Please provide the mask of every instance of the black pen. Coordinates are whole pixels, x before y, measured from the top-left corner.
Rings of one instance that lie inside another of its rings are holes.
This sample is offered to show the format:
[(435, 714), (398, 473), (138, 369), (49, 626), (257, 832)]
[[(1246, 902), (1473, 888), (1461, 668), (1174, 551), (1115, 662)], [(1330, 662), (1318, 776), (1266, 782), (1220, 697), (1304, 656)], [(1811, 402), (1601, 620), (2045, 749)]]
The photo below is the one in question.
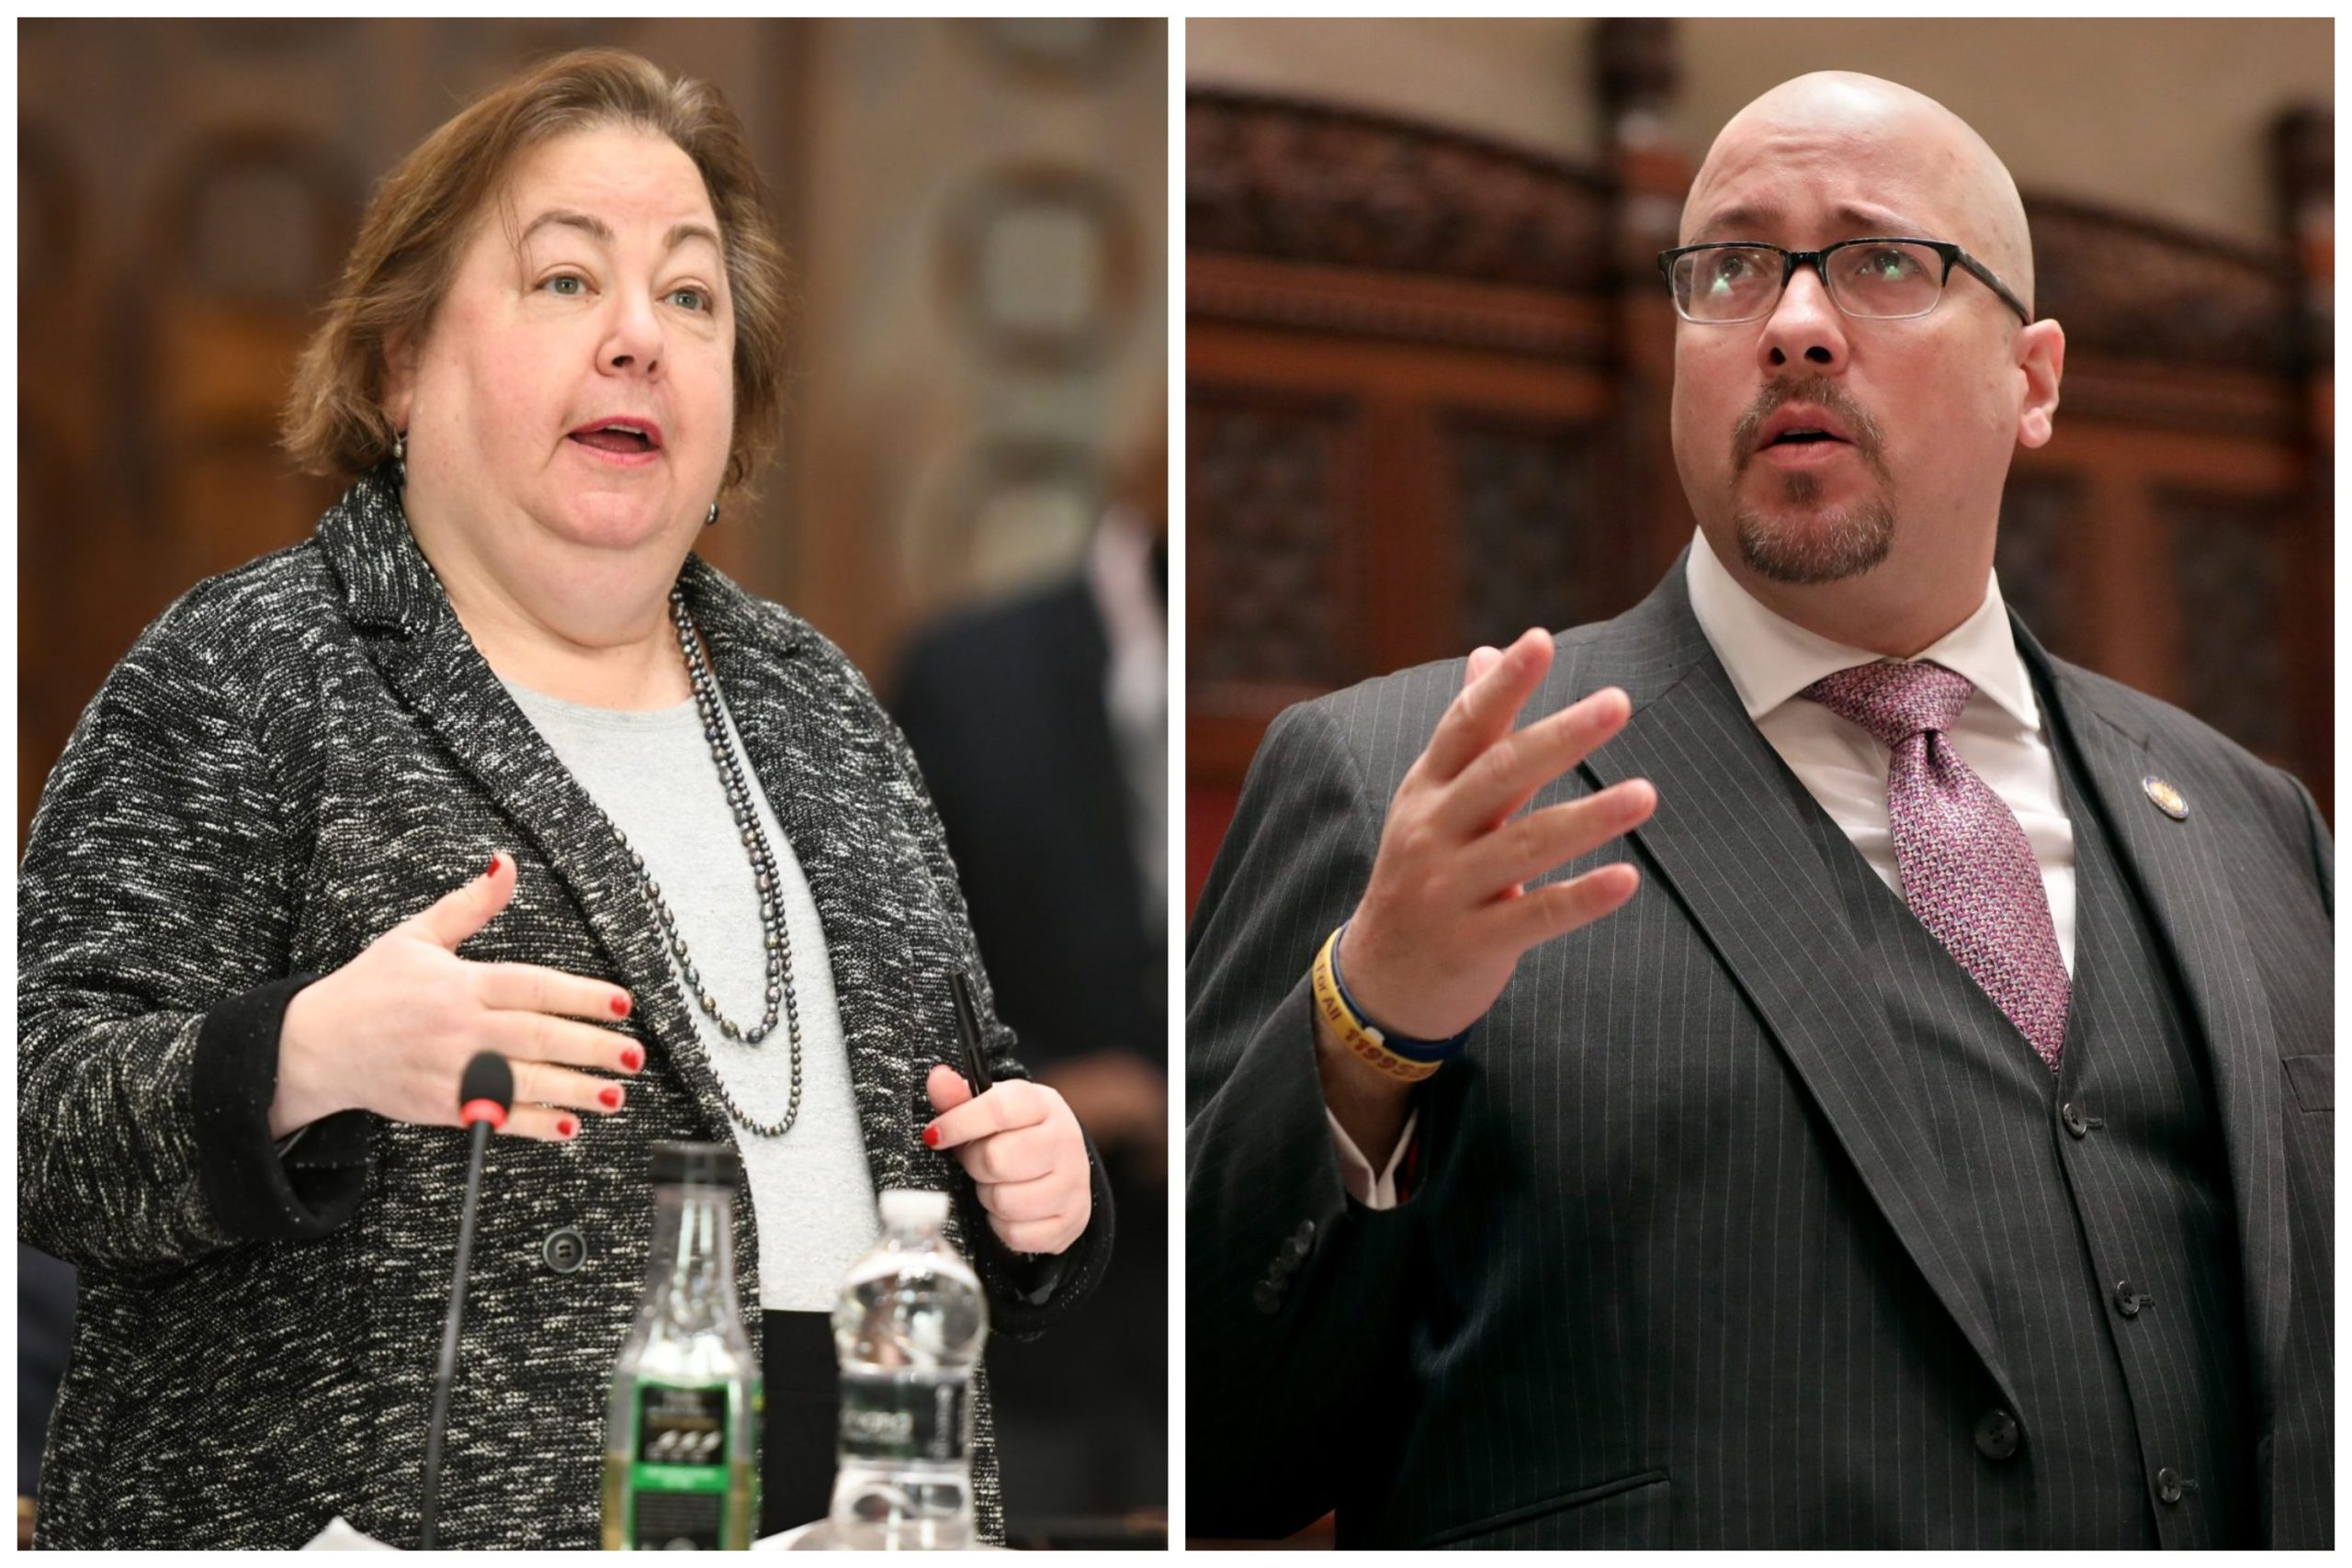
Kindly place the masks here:
[(949, 976), (962, 1052), (964, 1075), (976, 1098), (992, 1087), (992, 1079), (986, 1064), (986, 1054), (977, 1005), (969, 977), (964, 971), (956, 970)]

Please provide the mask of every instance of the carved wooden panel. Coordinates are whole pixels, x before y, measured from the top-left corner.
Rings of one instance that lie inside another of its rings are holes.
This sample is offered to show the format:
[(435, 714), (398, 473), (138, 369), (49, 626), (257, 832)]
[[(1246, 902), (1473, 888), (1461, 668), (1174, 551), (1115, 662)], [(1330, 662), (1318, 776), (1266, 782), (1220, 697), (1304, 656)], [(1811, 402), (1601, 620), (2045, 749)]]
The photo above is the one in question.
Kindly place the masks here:
[(1480, 139), (1358, 110), (1223, 92), (1195, 92), (1188, 97), (1186, 180), (1190, 249), (1559, 290), (1599, 287), (1606, 273), (1610, 187), (1589, 171)]
[(1256, 682), (1323, 689), (1340, 681), (1354, 663), (1337, 617), (1338, 581), (1345, 566), (1342, 542), (1350, 412), (1338, 402), (1194, 388), (1189, 401), (1190, 482), (1188, 496), (1188, 681), (1194, 683)]
[(2292, 565), (2282, 523), (2285, 510), (2278, 499), (2174, 490), (2158, 492), (2158, 509), (2170, 533), (2181, 618), (2191, 637), (2183, 664), (2182, 705), (2250, 750), (2278, 764), (2297, 762), (2287, 641), (2281, 635), (2291, 617)]
[(1555, 424), (1459, 417), (1449, 432), (1461, 566), (1458, 624), (1462, 647), (1505, 646), (1531, 625), (1560, 629), (1622, 611), (1617, 576), (1607, 565), (1611, 522), (1596, 508), (1600, 456), (1591, 430)]
[(2287, 376), (2299, 367), (2298, 280), (2290, 259), (2278, 247), (2244, 245), (2083, 203), (2029, 195), (2026, 202), (2035, 251), (2038, 316), (2057, 318), (2065, 328), (2070, 355), (2192, 366), (2200, 371), (2240, 370)]
[(2083, 566), (2078, 546), (2089, 529), (2085, 485), (2075, 475), (2013, 471), (2003, 494), (1995, 563), (2003, 598), (2054, 656), (2080, 662), (2092, 651), (2091, 628), (2085, 624), (2084, 604), (2076, 587)]

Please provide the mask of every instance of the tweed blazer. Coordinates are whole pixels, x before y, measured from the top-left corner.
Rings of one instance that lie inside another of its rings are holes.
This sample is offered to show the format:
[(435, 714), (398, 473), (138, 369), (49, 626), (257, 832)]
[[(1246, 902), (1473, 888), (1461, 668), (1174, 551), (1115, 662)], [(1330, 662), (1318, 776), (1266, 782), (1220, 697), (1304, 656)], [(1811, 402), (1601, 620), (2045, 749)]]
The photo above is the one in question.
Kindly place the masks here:
[[(1369, 1212), (1343, 1190), (1317, 1075), (1307, 975), (1314, 952), (1363, 896), (1390, 798), (1464, 681), (1459, 659), (1384, 677), (1285, 711), (1262, 743), (1192, 926), (1188, 961), (1189, 1527), (1201, 1535), (1278, 1536), (1333, 1509), (1343, 1546), (1951, 1546), (2019, 1544), (2052, 1414), (2018, 1397), (2030, 1342), (1989, 1294), (1997, 1208), (1947, 1185), (1924, 1081), (1882, 998), (1932, 983), (1871, 965), (1843, 890), (1885, 891), (1750, 720), (1690, 611), (1679, 561), (1645, 601), (1615, 620), (1565, 632), (1526, 722), (1614, 684), (1634, 707), (1622, 734), (1536, 794), (1531, 810), (1647, 776), (1660, 802), (1644, 827), (1558, 870), (1634, 863), (1644, 886), (1622, 910), (1527, 953), (1457, 1061), (1422, 1086), (1412, 1196), (1395, 1210)], [(2269, 1545), (2328, 1545), (2333, 1511), (2333, 844), (2299, 784), (2178, 710), (2051, 657), (2013, 625), (2054, 738), (2069, 753), (2164, 958), (2174, 965), (2221, 1151), (2252, 1379), (2247, 1472)], [(2098, 1138), (2077, 1145), (2052, 1091), (2041, 1132), (2047, 1158), (2110, 1160)], [(2190, 803), (2176, 822), (2143, 789), (2154, 774)], [(2034, 1361), (2043, 1380), (2089, 1375)]]
[[(453, 1263), (466, 1135), (350, 1111), (321, 1121), (282, 1154), (267, 1134), (278, 1025), (289, 996), (507, 852), (520, 866), (513, 903), (459, 951), (469, 959), (537, 964), (626, 986), (649, 1061), (616, 1117), (588, 1116), (571, 1143), (491, 1142), (446, 1454), (438, 1534), (447, 1546), (594, 1546), (608, 1373), (640, 1300), (652, 1223), (648, 1146), (656, 1139), (731, 1140), (734, 1132), (634, 874), (594, 807), (502, 687), (458, 622), (380, 468), (330, 509), (311, 539), (196, 586), (146, 630), (86, 710), (44, 792), (19, 875), (19, 1236), (80, 1267), (80, 1319), (45, 1458), (39, 1531), (43, 1547), (298, 1547), (337, 1513), (390, 1544), (413, 1544), (434, 1367)], [(805, 871), (825, 932), (874, 1184), (955, 1191), (951, 1235), (984, 1277), (997, 1331), (1028, 1337), (1093, 1288), (1111, 1245), (1109, 1195), (1092, 1149), (1094, 1218), (1048, 1283), (1022, 1269), (989, 1231), (958, 1165), (920, 1144), (928, 1067), (959, 1060), (945, 976), (961, 967), (978, 978), (994, 1074), (1023, 1075), (980, 971), (955, 871), (910, 752), (852, 664), (805, 623), (690, 557), (680, 580), (756, 773)], [(975, 1498), (984, 1533), (1001, 1537), (1001, 1502), (984, 1374), (975, 1395)], [(737, 1286), (755, 1349), (760, 1339), (757, 1219), (745, 1191), (735, 1202)]]

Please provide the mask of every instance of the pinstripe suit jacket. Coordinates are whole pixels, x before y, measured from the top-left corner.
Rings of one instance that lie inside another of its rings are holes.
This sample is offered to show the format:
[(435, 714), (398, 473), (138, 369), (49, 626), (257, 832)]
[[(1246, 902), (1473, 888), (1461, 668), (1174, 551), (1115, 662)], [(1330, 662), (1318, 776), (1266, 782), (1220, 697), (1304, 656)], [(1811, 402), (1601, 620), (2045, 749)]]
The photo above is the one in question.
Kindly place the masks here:
[[(1189, 1526), (1196, 1534), (1276, 1535), (1336, 1507), (1342, 1542), (1505, 1545), (2018, 1544), (2016, 1477), (1977, 1451), (1979, 1420), (2004, 1405), (2035, 1427), (1986, 1293), (1988, 1223), (1952, 1213), (1927, 1111), (1889, 1070), (1882, 976), (1870, 975), (1840, 906), (1842, 838), (1757, 731), (1690, 614), (1679, 563), (1645, 602), (1617, 620), (1566, 633), (1529, 717), (1615, 683), (1634, 704), (1625, 732), (1537, 796), (1536, 807), (1646, 775), (1661, 799), (1649, 825), (1557, 874), (1631, 858), (1645, 889), (1617, 915), (1527, 954), (1461, 1061), (1422, 1089), (1421, 1168), (1410, 1202), (1375, 1214), (1346, 1199), (1321, 1109), (1306, 976), (1315, 948), (1362, 896), (1389, 798), (1462, 682), (1459, 660), (1407, 671), (1287, 711), (1268, 732), (1193, 922), (1189, 956)], [(2017, 638), (2173, 962), (2215, 1105), (2253, 1379), (2254, 1473), (2265, 1538), (2282, 1547), (2332, 1540), (2332, 842), (2301, 787), (2178, 711), (2048, 657), (2019, 626)], [(2140, 782), (2157, 773), (2192, 802), (2185, 823), (2153, 811)]]
[[(299, 1546), (337, 1513), (388, 1543), (413, 1541), (432, 1371), (451, 1278), (466, 1135), (350, 1111), (318, 1122), (281, 1161), (266, 1133), (286, 1000), (506, 851), (520, 865), (511, 904), (461, 952), (614, 980), (637, 998), (629, 1028), (650, 1049), (625, 1111), (561, 1145), (497, 1138), (489, 1152), (439, 1514), (444, 1545), (594, 1546), (605, 1388), (642, 1289), (652, 1220), (648, 1147), (654, 1139), (730, 1140), (735, 1133), (634, 874), (594, 807), (507, 695), (457, 620), (381, 470), (358, 481), (307, 542), (196, 586), (145, 631), (85, 713), (46, 788), (19, 875), (19, 1237), (80, 1267), (80, 1319), (46, 1454), (39, 1526), (42, 1546)], [(960, 1059), (944, 987), (951, 967), (979, 976), (993, 1073), (1022, 1074), (985, 987), (953, 867), (911, 756), (853, 665), (807, 625), (690, 557), (680, 578), (756, 774), (805, 871), (826, 932), (862, 1132), (876, 1186), (947, 1188), (960, 1196), (949, 1230), (989, 1283), (993, 1325), (1026, 1337), (1093, 1287), (1110, 1247), (1108, 1190), (1095, 1165), (1095, 1216), (1049, 1298), (1026, 1297), (955, 1164), (919, 1143), (929, 1065)], [(985, 1381), (976, 1393), (975, 1491), (983, 1530), (1002, 1531)], [(757, 1217), (745, 1192), (734, 1208), (738, 1292), (759, 1348)], [(585, 1260), (560, 1269), (548, 1241), (570, 1230)]]

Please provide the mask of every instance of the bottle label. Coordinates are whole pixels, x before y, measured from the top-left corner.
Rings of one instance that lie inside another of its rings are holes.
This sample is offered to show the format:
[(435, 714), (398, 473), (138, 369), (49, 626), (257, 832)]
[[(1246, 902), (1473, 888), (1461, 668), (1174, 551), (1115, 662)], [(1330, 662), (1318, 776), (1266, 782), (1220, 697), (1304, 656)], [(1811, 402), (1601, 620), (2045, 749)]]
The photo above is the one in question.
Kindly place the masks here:
[(733, 1456), (729, 1453), (728, 1390), (727, 1385), (681, 1386), (644, 1383), (636, 1393), (636, 1433), (628, 1475), (631, 1502), (629, 1545), (638, 1550), (720, 1549), (749, 1544), (727, 1539), (728, 1493)]
[(844, 1372), (841, 1386), (840, 1447), (842, 1459), (865, 1461), (957, 1461), (966, 1458), (967, 1381), (961, 1378), (948, 1380), (875, 1378)]

